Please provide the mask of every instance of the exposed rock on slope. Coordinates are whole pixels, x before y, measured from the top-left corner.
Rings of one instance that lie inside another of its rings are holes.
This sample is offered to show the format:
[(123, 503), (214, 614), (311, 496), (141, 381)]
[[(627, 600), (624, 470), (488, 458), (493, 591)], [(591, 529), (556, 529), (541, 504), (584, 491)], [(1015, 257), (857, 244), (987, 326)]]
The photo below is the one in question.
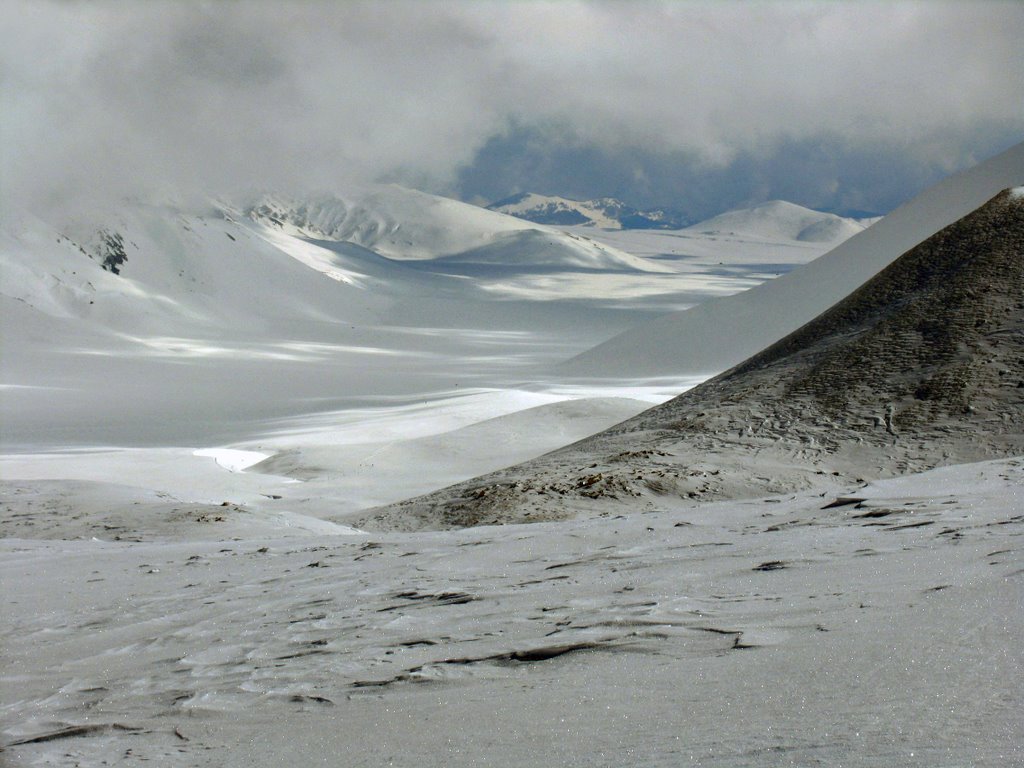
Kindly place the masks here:
[(912, 249), (840, 303), (779, 342), (709, 382), (605, 432), (533, 461), (380, 510), (357, 523), (367, 527), (435, 528), (559, 519), (578, 515), (657, 507), (672, 498), (706, 499), (763, 495), (905, 473), (939, 465), (1024, 453), (1024, 197), (1007, 191)]
[(488, 210), (496, 211), (532, 222), (549, 225), (573, 225), (594, 226), (606, 229), (678, 229), (686, 224), (680, 213), (661, 209), (637, 210), (613, 198), (580, 201), (554, 196), (548, 196), (531, 193), (521, 193), (487, 205)]

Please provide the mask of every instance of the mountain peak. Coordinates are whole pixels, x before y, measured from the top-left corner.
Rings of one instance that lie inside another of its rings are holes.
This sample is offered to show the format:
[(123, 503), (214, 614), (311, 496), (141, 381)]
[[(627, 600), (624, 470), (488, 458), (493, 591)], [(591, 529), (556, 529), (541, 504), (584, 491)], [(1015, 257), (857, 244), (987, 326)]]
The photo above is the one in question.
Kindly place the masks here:
[(678, 213), (662, 210), (639, 210), (611, 197), (605, 197), (582, 201), (558, 196), (551, 196), (528, 192), (523, 192), (498, 201), (486, 207), (490, 210), (497, 211), (536, 223), (567, 226), (575, 225), (590, 226), (606, 229), (648, 229), (653, 228), (676, 229), (686, 225)]
[(826, 242), (843, 240), (866, 228), (866, 223), (811, 209), (783, 200), (771, 200), (754, 206), (725, 212), (687, 228), (693, 231), (707, 234), (746, 235), (772, 239), (796, 240), (803, 242)]

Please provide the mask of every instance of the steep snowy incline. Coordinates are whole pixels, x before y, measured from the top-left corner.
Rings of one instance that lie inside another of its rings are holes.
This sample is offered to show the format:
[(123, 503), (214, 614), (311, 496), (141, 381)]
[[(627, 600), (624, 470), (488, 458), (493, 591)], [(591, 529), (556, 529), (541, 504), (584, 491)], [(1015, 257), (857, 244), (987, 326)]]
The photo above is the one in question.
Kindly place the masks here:
[(696, 374), (711, 375), (736, 364), (803, 325), (872, 277), (899, 255), (947, 225), (970, 212), (1004, 188), (1018, 186), (1024, 178), (1024, 144), (1020, 144), (979, 165), (944, 180), (815, 261), (788, 274), (741, 294), (707, 302), (691, 309), (669, 315), (631, 329), (564, 363), (559, 370), (566, 375), (618, 378)]

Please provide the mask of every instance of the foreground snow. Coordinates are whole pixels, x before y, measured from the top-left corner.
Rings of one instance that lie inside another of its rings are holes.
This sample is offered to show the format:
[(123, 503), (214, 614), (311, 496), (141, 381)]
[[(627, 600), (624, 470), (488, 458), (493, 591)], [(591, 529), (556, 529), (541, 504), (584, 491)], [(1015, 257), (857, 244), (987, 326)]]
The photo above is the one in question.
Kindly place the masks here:
[(240, 508), (183, 509), (175, 529), (147, 526), (147, 510), (167, 500), (126, 498), (113, 493), (55, 499), (43, 484), (19, 483), (13, 497), (53, 510), (51, 535), (62, 534), (62, 505), (95, 522), (116, 504), (131, 506), (130, 533), (143, 541), (76, 540), (7, 539), (2, 543), (5, 759), (17, 765), (128, 765), (144, 759), (171, 766), (315, 764), (345, 756), (345, 765), (776, 765), (1009, 765), (1024, 759), (1020, 744), (1022, 612), (1024, 460), (958, 466), (831, 493), (695, 506), (667, 499), (664, 509), (632, 517), (412, 535), (325, 536), (323, 531), (273, 530)]

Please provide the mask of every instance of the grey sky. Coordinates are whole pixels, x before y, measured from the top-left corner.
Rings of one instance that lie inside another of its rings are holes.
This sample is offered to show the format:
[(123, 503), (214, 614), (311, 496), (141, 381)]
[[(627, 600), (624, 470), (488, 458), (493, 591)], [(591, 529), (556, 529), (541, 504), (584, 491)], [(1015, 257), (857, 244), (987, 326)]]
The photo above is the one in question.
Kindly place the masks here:
[(576, 195), (617, 194), (636, 204), (713, 209), (779, 195), (821, 207), (890, 207), (938, 176), (962, 168), (1024, 138), (1024, 5), (1013, 2), (914, 3), (390, 2), (26, 2), (7, 2), (3, 32), (3, 193), (35, 201), (102, 195), (229, 192), (236, 187), (343, 188), (353, 181), (392, 179), (470, 199), (497, 197), (526, 189)]

